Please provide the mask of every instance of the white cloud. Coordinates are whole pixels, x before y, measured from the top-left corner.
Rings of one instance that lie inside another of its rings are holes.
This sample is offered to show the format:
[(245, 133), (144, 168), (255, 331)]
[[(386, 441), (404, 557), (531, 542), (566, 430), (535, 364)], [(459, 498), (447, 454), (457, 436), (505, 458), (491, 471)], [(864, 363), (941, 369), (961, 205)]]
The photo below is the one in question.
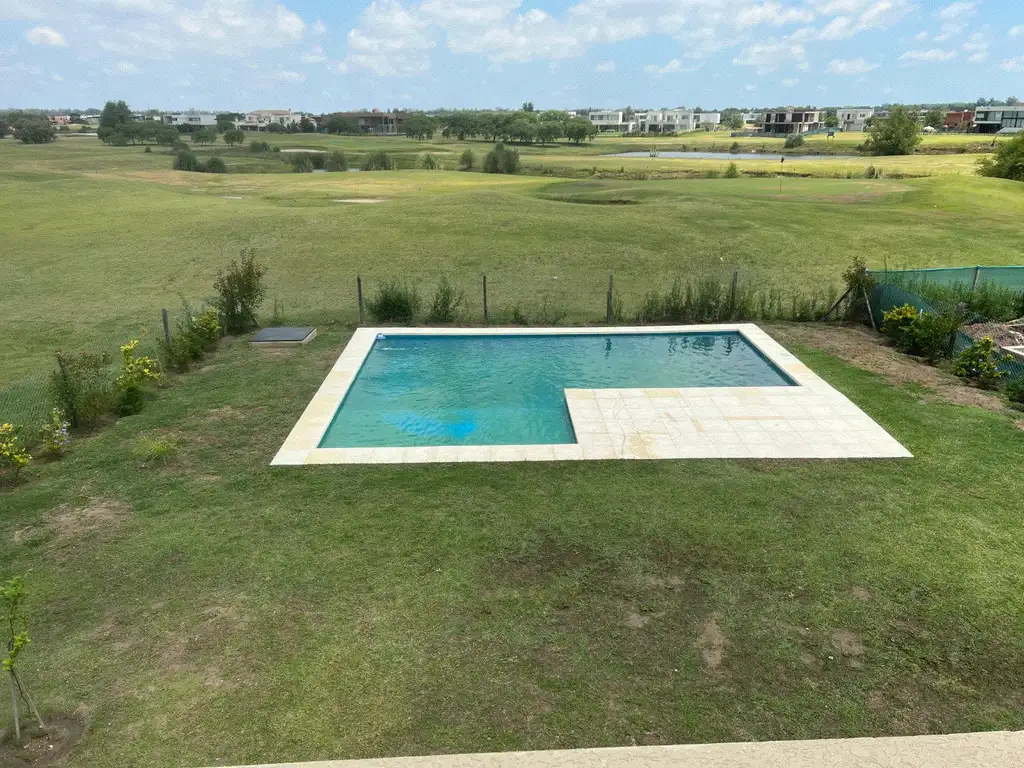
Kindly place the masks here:
[(975, 32), (971, 36), (963, 45), (963, 49), (968, 53), (968, 61), (974, 63), (984, 62), (988, 58), (989, 52), (989, 43), (982, 32)]
[(658, 75), (681, 73), (688, 73), (696, 71), (700, 68), (700, 65), (686, 66), (679, 58), (673, 58), (666, 65), (660, 66), (652, 64), (644, 67), (645, 71), (651, 74)]
[(311, 50), (305, 53), (301, 54), (300, 59), (303, 63), (311, 64), (316, 63), (321, 63), (326, 62), (327, 58), (321, 46), (315, 45)]
[(813, 6), (817, 6), (823, 16), (833, 16), (822, 28), (805, 27), (795, 31), (789, 38), (800, 41), (817, 40), (844, 40), (849, 39), (863, 32), (875, 29), (887, 29), (905, 17), (914, 7), (911, 0), (805, 0)]
[(743, 28), (765, 25), (778, 27), (798, 23), (808, 23), (815, 18), (815, 13), (807, 7), (785, 7), (777, 2), (766, 2), (759, 5), (752, 5), (741, 9), (735, 19), (736, 26)]
[(615, 71), (616, 66), (615, 61), (611, 60), (598, 63), (594, 68), (595, 72), (603, 73), (607, 73)]
[(925, 50), (910, 50), (903, 53), (899, 58), (900, 61), (910, 64), (935, 63), (949, 60), (957, 57), (957, 52), (953, 50), (936, 49)]
[(129, 75), (138, 73), (138, 67), (131, 62), (122, 60), (117, 62), (103, 71), (107, 74), (114, 75)]
[(1011, 28), (1008, 33), (1010, 37), (1015, 37), (1024, 36), (1024, 24), (1016, 25)]
[(1009, 72), (1024, 72), (1024, 55), (1012, 58), (1004, 59), (999, 65), (1002, 70)]
[(923, 41), (927, 39), (930, 34), (926, 31), (922, 30), (913, 37), (917, 41)]
[(800, 81), (799, 78), (787, 78), (782, 81), (782, 85), (786, 87), (793, 87), (799, 84)]
[(303, 83), (308, 77), (303, 73), (280, 69), (278, 69), (272, 73), (271, 78), (276, 81), (290, 83)]
[(733, 65), (753, 67), (761, 74), (776, 71), (784, 63), (788, 61), (794, 61), (802, 68), (806, 68), (805, 48), (802, 44), (784, 40), (769, 40), (762, 43), (756, 43), (745, 48), (733, 59)]
[(36, 45), (64, 46), (67, 44), (62, 34), (58, 31), (48, 26), (37, 26), (25, 32), (25, 39)]
[(757, 90), (757, 86), (753, 84), (745, 84), (744, 86), (744, 90), (748, 92), (753, 92)]
[(940, 19), (949, 20), (954, 20), (967, 17), (974, 15), (979, 4), (976, 0), (970, 0), (965, 2), (955, 2), (940, 10), (937, 15)]
[(318, 19), (310, 26), (311, 33), (315, 35), (320, 35), (324, 34), (328, 30), (322, 20)]
[(860, 75), (879, 68), (879, 64), (869, 62), (861, 57), (851, 59), (834, 59), (830, 61), (827, 71), (831, 74), (845, 75), (848, 76)]
[(58, 73), (53, 73), (51, 77), (56, 82), (64, 82), (64, 78)]
[(382, 77), (416, 75), (429, 70), (431, 63), (427, 52), (437, 45), (434, 35), (430, 30), (428, 22), (404, 7), (396, 0), (373, 0), (362, 14), (359, 27), (348, 32), (348, 53), (344, 60), (345, 66), (366, 69)]

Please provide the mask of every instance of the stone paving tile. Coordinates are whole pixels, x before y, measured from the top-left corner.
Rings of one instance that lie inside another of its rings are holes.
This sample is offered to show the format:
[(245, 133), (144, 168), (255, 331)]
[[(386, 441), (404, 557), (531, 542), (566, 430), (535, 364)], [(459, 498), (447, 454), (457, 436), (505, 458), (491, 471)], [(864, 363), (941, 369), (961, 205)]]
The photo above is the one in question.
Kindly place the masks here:
[[(910, 453), (848, 399), (821, 379), (759, 328), (750, 324), (614, 329), (621, 333), (712, 331), (738, 331), (796, 383), (789, 387), (695, 388), (566, 390), (566, 402), (578, 444), (549, 446), (453, 446), (402, 448), (319, 448), (319, 442), (378, 334), (427, 335), (482, 335), (490, 333), (540, 335), (551, 333), (553, 329), (358, 329), (271, 463), (278, 465), (314, 464), (545, 461), (626, 459), (746, 458), (813, 459), (910, 457)], [(608, 334), (608, 328), (581, 328), (572, 333)]]

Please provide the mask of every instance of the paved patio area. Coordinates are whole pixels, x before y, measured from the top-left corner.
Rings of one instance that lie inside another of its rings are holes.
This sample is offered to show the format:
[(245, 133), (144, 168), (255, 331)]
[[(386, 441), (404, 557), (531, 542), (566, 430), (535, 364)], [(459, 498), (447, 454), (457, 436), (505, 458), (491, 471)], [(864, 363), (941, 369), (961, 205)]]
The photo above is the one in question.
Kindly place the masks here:
[[(797, 459), (906, 458), (912, 455), (856, 405), (822, 379), (755, 324), (604, 328), (358, 328), (273, 460), (274, 465), (597, 460), (620, 459)], [(490, 445), (353, 448), (322, 448), (319, 443), (380, 332), (392, 337), (406, 335), (535, 335), (568, 334), (591, 335), (714, 332), (737, 332), (792, 380), (796, 386), (635, 389), (565, 389), (565, 397), (577, 443), (550, 445)]]
[(1024, 732), (1000, 732), (923, 736), (667, 746), (496, 753), (358, 760), (348, 760), (266, 765), (258, 768), (998, 768), (1024, 765)]

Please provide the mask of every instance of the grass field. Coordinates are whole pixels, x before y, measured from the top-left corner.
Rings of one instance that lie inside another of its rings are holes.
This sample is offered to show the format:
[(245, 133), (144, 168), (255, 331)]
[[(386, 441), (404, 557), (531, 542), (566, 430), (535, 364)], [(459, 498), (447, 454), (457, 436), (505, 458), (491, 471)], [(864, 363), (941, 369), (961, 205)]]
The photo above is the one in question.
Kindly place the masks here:
[[(0, 576), (28, 573), (33, 639), (22, 669), (45, 713), (76, 712), (89, 726), (67, 765), (173, 766), (466, 751), (895, 734), (1024, 728), (1024, 634), (1022, 522), (1024, 422), (989, 397), (883, 347), (867, 332), (814, 325), (767, 327), (770, 333), (873, 417), (916, 456), (906, 461), (747, 462), (642, 462), (271, 468), (269, 462), (348, 338), (356, 318), (355, 274), (363, 274), (370, 291), (387, 276), (402, 276), (429, 293), (443, 273), (465, 288), (476, 318), (478, 276), (487, 272), (492, 313), (506, 320), (512, 307), (564, 309), (567, 324), (601, 320), (609, 270), (628, 307), (677, 276), (728, 275), (794, 292), (822, 291), (858, 253), (873, 266), (1019, 265), (1024, 185), (966, 176), (894, 180), (799, 178), (778, 179), (581, 180), (450, 172), (207, 175), (171, 172), (166, 154), (72, 139), (41, 148), (0, 141), (0, 318), (0, 386), (41, 397), (55, 347), (109, 349), (144, 325), (156, 336), (160, 308), (207, 296), (217, 269), (250, 244), (270, 269), (267, 313), (276, 298), (288, 321), (317, 324), (322, 333), (309, 348), (267, 355), (229, 338), (197, 371), (170, 379), (141, 412), (78, 440), (65, 460), (33, 464), (18, 487), (0, 486)], [(551, 162), (595, 162), (559, 148)], [(332, 202), (352, 197), (384, 200), (371, 206)]]

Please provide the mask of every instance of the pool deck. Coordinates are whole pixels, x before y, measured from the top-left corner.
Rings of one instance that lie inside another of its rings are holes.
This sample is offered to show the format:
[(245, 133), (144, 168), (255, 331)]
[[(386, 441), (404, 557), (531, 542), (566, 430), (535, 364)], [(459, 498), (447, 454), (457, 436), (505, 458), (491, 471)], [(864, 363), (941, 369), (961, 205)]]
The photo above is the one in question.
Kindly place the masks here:
[[(275, 465), (551, 461), (630, 459), (795, 459), (906, 458), (912, 455), (857, 406), (813, 372), (756, 325), (743, 323), (691, 326), (560, 328), (358, 328), (271, 463)], [(365, 448), (319, 448), (319, 444), (378, 335), (437, 335), (666, 334), (695, 332), (737, 332), (794, 381), (797, 386), (633, 389), (566, 389), (566, 401), (578, 443), (555, 445), (448, 446)]]
[(256, 768), (865, 768), (990, 768), (1021, 765), (1024, 761), (1024, 733), (997, 731), (963, 734), (794, 741), (732, 743), (491, 753), (289, 763), (251, 767)]

